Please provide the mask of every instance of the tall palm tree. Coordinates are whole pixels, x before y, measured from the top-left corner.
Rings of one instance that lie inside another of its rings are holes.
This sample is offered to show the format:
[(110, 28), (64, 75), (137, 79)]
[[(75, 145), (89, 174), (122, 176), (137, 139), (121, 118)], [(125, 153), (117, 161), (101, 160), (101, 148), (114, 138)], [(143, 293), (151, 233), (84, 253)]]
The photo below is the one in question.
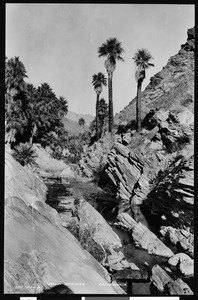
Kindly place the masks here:
[(104, 74), (100, 72), (98, 74), (94, 74), (92, 77), (93, 80), (92, 81), (94, 88), (95, 91), (97, 95), (96, 104), (96, 138), (98, 141), (99, 137), (99, 129), (98, 127), (99, 123), (98, 114), (99, 98), (102, 91), (102, 87), (103, 85), (106, 86), (107, 84), (107, 79), (106, 79)]
[(124, 50), (121, 45), (121, 42), (118, 41), (117, 38), (111, 38), (106, 40), (106, 42), (101, 45), (98, 49), (98, 51), (99, 57), (104, 56), (108, 58), (105, 61), (105, 67), (107, 71), (108, 75), (108, 84), (109, 104), (109, 132), (112, 132), (113, 124), (114, 126), (113, 113), (113, 98), (112, 83), (113, 73), (116, 67), (116, 61), (124, 61), (124, 59), (120, 56), (123, 54)]
[(146, 72), (145, 70), (152, 66), (154, 67), (154, 64), (150, 63), (150, 59), (151, 61), (153, 58), (151, 54), (148, 50), (143, 48), (144, 49), (140, 49), (137, 51), (132, 59), (133, 59), (136, 65), (136, 71), (135, 76), (137, 83), (137, 92), (136, 111), (137, 129), (137, 133), (141, 131), (141, 94), (142, 83), (146, 76)]

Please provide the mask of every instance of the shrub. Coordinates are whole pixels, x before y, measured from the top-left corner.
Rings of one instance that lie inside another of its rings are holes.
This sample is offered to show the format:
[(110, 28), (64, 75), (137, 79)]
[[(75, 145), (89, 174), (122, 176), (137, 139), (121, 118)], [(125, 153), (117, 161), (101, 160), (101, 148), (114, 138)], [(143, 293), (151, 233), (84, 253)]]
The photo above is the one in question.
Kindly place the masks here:
[(58, 149), (53, 149), (52, 156), (54, 158), (58, 160), (61, 160), (62, 158), (62, 152)]
[(66, 158), (64, 158), (64, 162), (67, 164), (78, 164), (81, 158), (81, 155), (77, 155), (75, 156), (69, 156)]
[(104, 166), (100, 165), (98, 165), (100, 166), (96, 169), (92, 171), (92, 175), (93, 181), (94, 182), (98, 184), (100, 179), (104, 174)]
[(14, 148), (14, 150), (12, 156), (23, 166), (30, 164), (31, 165), (37, 165), (35, 161), (35, 159), (37, 156), (34, 149), (32, 149), (32, 145), (31, 147), (28, 143), (22, 144), (22, 143), (20, 144)]
[(76, 238), (80, 243), (82, 247), (86, 250), (99, 262), (100, 262), (104, 259), (105, 255), (103, 248), (97, 243), (93, 240), (92, 236), (94, 233), (95, 229), (88, 230), (90, 229), (86, 228), (80, 228), (77, 224), (72, 222), (67, 228)]

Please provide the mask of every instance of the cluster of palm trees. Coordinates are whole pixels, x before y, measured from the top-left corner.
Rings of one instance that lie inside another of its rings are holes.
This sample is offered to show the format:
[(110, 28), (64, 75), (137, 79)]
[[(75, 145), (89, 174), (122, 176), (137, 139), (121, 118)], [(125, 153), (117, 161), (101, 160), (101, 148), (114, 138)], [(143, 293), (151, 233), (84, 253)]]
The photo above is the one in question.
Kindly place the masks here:
[[(113, 128), (114, 124), (113, 109), (113, 92), (112, 85), (113, 73), (115, 70), (117, 61), (124, 61), (122, 55), (124, 51), (121, 42), (119, 42), (117, 38), (110, 38), (98, 48), (98, 56), (100, 57), (104, 56), (106, 59), (104, 64), (108, 75), (108, 89), (109, 111), (109, 132), (112, 133)], [(145, 78), (145, 70), (151, 66), (155, 66), (150, 62), (153, 58), (149, 51), (143, 48), (137, 51), (132, 59), (134, 60), (136, 67), (136, 71), (135, 76), (137, 83), (137, 92), (136, 111), (136, 115), (137, 131), (140, 132), (141, 130), (141, 91), (142, 83)], [(102, 87), (107, 85), (107, 80), (102, 72), (97, 73), (92, 76), (93, 80), (92, 81), (95, 91), (97, 95), (96, 104), (96, 139), (98, 140), (99, 136), (98, 121), (98, 106), (100, 95), (102, 91)]]
[(6, 58), (5, 65), (5, 139), (7, 144), (12, 148), (22, 142), (29, 142), (31, 145), (33, 142), (39, 142), (45, 145), (48, 143), (54, 144), (66, 139), (67, 133), (64, 128), (62, 120), (64, 115), (68, 112), (68, 105), (67, 101), (63, 96), (57, 97), (48, 83), (43, 83), (37, 88), (32, 84), (25, 82), (25, 78), (28, 78), (24, 64), (19, 59), (19, 57), (15, 57), (10, 59)]

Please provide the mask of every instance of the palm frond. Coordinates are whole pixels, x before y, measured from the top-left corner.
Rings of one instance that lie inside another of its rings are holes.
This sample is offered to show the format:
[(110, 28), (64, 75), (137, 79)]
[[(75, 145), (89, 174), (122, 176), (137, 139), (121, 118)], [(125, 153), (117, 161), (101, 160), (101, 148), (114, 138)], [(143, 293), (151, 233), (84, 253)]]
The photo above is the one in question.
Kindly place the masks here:
[(148, 66), (154, 66), (152, 67), (156, 66), (152, 63), (148, 63)]
[(25, 144), (20, 144), (14, 148), (13, 154), (12, 154), (15, 159), (23, 166), (30, 164), (37, 165), (35, 161), (37, 155), (34, 149), (27, 143)]
[(119, 56), (118, 55), (117, 60), (123, 61), (121, 62), (125, 62), (124, 61), (123, 57)]

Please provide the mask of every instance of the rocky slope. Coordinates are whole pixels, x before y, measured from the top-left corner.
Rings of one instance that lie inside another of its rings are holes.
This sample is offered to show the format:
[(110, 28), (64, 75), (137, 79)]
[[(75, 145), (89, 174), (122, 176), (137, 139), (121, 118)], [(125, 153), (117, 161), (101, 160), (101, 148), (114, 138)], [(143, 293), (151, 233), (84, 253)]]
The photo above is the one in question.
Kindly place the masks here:
[[(175, 55), (169, 58), (167, 65), (159, 72), (152, 77), (151, 76), (150, 82), (145, 89), (142, 94), (142, 118), (152, 109), (156, 109), (156, 108), (170, 111), (175, 110), (179, 110), (184, 107), (188, 108), (189, 111), (193, 112), (194, 108), (193, 104), (194, 98), (194, 60), (195, 38), (195, 28), (190, 28), (187, 33), (187, 42), (183, 45), (181, 47), (180, 51)], [(123, 121), (128, 122), (135, 120), (135, 114), (136, 110), (135, 108), (136, 96), (120, 113), (115, 115), (115, 122), (118, 124), (122, 123)]]
[[(40, 178), (27, 167), (23, 167), (13, 159), (8, 148), (6, 148), (5, 155), (5, 226), (4, 267), (4, 293), (17, 293), (21, 294), (28, 293), (40, 293), (49, 288), (63, 284), (70, 292), (77, 293), (91, 293), (114, 294), (123, 292), (118, 286), (109, 284), (106, 270), (86, 251), (82, 248), (77, 240), (64, 226), (64, 222), (55, 209), (52, 208), (45, 203), (46, 186)], [(119, 245), (119, 238), (117, 244)]]

